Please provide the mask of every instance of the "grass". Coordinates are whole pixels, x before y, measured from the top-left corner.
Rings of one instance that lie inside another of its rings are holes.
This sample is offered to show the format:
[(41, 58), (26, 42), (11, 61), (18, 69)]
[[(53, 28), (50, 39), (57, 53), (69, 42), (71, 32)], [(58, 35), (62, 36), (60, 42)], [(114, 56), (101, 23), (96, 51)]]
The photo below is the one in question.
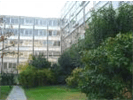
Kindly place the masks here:
[(86, 98), (85, 94), (81, 93), (80, 92), (78, 89), (71, 89), (64, 86), (43, 86), (45, 87), (40, 87), (29, 89), (25, 89), (25, 92), (28, 100), (86, 100)]
[(1, 99), (5, 100), (9, 94), (12, 88), (9, 88), (9, 86), (1, 86), (0, 89), (1, 87), (0, 91), (1, 89), (1, 95), (0, 99)]

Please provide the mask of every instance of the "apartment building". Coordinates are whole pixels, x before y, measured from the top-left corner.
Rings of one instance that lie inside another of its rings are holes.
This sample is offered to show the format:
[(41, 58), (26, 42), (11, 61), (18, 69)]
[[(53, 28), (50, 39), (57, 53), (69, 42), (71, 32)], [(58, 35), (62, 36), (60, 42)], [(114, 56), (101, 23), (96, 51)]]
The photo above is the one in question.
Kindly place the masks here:
[[(8, 71), (10, 72), (14, 70), (12, 69), (17, 67), (15, 66), (20, 63), (25, 63), (27, 60), (30, 54), (32, 54), (36, 55), (41, 54), (45, 55), (46, 59), (51, 62), (53, 63), (58, 61), (58, 57), (59, 57), (61, 52), (60, 39), (61, 35), (60, 34), (60, 19), (56, 18), (36, 18), (32, 17), (14, 16), (3, 16), (4, 18), (4, 22), (2, 26), (0, 31), (1, 35), (6, 33), (8, 32), (12, 32), (15, 34), (3, 42), (0, 42), (0, 50), (2, 47), (6, 47), (10, 45), (12, 41), (15, 41), (15, 46), (6, 49), (2, 52), (6, 52), (10, 51), (10, 52), (14, 51), (15, 53), (19, 53), (19, 56), (18, 54), (12, 55), (14, 54), (8, 54), (4, 55), (3, 60), (1, 57), (0, 59), (3, 66), (0, 68), (2, 68), (1, 70), (5, 72)], [(13, 27), (13, 29), (10, 28), (11, 24)]]

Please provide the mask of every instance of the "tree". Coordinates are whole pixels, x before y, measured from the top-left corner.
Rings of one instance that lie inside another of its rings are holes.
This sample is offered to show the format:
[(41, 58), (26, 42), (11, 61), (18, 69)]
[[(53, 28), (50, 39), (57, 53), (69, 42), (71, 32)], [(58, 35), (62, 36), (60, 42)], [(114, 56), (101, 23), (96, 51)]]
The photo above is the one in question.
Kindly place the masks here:
[(41, 55), (32, 55), (32, 60), (30, 60), (29, 65), (31, 65), (38, 69), (49, 68), (51, 67), (51, 63), (47, 61), (45, 57), (44, 56), (40, 54)]
[[(2, 62), (1, 67), (1, 77), (3, 74), (2, 68), (3, 64), (3, 59), (4, 55), (9, 54), (14, 54), (12, 55), (17, 54), (19, 53), (12, 51), (14, 52), (7, 51), (6, 49), (11, 47), (14, 46), (15, 46), (15, 45), (14, 41), (12, 41), (10, 46), (8, 46), (4, 47), (4, 43), (8, 38), (13, 35), (13, 32), (5, 32), (5, 26), (3, 29), (1, 26), (4, 26), (5, 21), (4, 17), (0, 17), (0, 30), (2, 33), (0, 33), (0, 42), (2, 42), (3, 44), (1, 50), (0, 48), (1, 54), (0, 52), (2, 61), (0, 62)], [(13, 29), (12, 24), (9, 28), (12, 30)], [(11, 79), (12, 75), (12, 73), (9, 79), (11, 82), (12, 78)], [(0, 78), (0, 83), (2, 79), (3, 78)], [(0, 95), (1, 97), (1, 92)], [(8, 74), (8, 73), (7, 72), (7, 74)], [(11, 87), (11, 86), (10, 85), (10, 87)]]

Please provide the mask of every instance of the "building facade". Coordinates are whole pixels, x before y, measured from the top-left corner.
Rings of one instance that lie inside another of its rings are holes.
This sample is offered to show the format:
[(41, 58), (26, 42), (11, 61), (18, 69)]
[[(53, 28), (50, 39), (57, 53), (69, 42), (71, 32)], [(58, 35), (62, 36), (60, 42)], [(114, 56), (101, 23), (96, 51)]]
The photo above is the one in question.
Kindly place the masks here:
[(114, 9), (117, 9), (119, 5), (119, 3), (127, 2), (128, 3), (133, 4), (133, 2), (131, 1), (67, 1), (61, 12), (61, 29), (62, 37), (61, 39), (62, 43), (61, 41), (62, 52), (66, 50), (68, 48), (73, 44), (77, 43), (79, 39), (83, 39), (85, 36), (85, 29), (89, 27), (87, 24), (87, 20), (91, 18), (91, 13), (90, 13), (93, 9), (98, 10), (100, 8), (104, 7), (108, 7), (111, 2), (112, 4)]
[[(5, 72), (8, 71), (10, 72), (14, 69), (12, 68), (16, 68), (16, 65), (20, 63), (25, 63), (28, 59), (30, 54), (37, 55), (41, 54), (45, 55), (46, 59), (51, 62), (53, 63), (58, 61), (58, 57), (59, 57), (61, 53), (60, 38), (61, 37), (60, 32), (60, 19), (56, 18), (37, 18), (31, 17), (13, 16), (3, 16), (4, 18), (4, 22), (1, 27), (0, 34), (1, 32), (1, 35), (6, 33), (8, 32), (12, 32), (15, 34), (3, 42), (0, 42), (0, 49), (2, 49), (4, 47), (10, 46), (12, 41), (15, 41), (15, 46), (13, 47), (8, 48), (3, 51), (0, 52), (13, 52), (19, 53), (14, 55), (12, 54), (5, 54), (3, 58), (4, 59), (0, 58), (2, 65), (1, 70)], [(13, 29), (10, 28), (11, 24), (13, 27)]]
[[(37, 55), (41, 54), (45, 55), (46, 59), (51, 62), (57, 62), (60, 55), (60, 54), (72, 45), (77, 43), (79, 39), (84, 39), (85, 35), (85, 28), (86, 28), (90, 27), (87, 25), (87, 20), (91, 18), (91, 13), (90, 13), (93, 9), (97, 10), (100, 8), (104, 7), (108, 7), (111, 2), (114, 8), (114, 9), (118, 9), (119, 3), (123, 3), (120, 1), (67, 1), (65, 5), (61, 11), (61, 18), (36, 18), (32, 17), (14, 16), (3, 16), (5, 21), (2, 25), (0, 31), (0, 35), (4, 34), (8, 32), (13, 32), (15, 36), (11, 36), (8, 40), (3, 41), (5, 42), (0, 42), (0, 48), (2, 49), (3, 47), (10, 46), (12, 41), (15, 41), (15, 46), (10, 48), (5, 49), (4, 51), (0, 51), (1, 53), (10, 51), (11, 52), (13, 51), (19, 53), (14, 55), (12, 54), (8, 54), (4, 55), (4, 59), (0, 58), (1, 62), (1, 70), (6, 72), (7, 71), (12, 71), (12, 68), (16, 68), (16, 65), (20, 63), (25, 63), (27, 60), (30, 54)], [(133, 2), (131, 1), (123, 1), (125, 2), (133, 4)], [(10, 28), (10, 25), (12, 25), (13, 29)]]

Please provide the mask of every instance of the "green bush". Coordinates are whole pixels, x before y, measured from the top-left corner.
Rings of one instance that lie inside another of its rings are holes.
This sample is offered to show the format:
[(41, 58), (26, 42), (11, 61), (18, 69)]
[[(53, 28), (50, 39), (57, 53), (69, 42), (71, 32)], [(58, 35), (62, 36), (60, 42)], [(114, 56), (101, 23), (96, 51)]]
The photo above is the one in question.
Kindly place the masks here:
[(50, 85), (54, 83), (55, 82), (55, 78), (53, 72), (52, 71), (48, 69), (44, 69), (40, 70), (34, 69), (31, 68), (31, 69), (26, 70), (20, 73), (19, 76), (19, 81), (22, 86), (27, 88), (39, 86)]
[(125, 98), (123, 92), (126, 87), (127, 91), (131, 93), (132, 89), (132, 33), (130, 32), (131, 33), (121, 34), (120, 33), (114, 38), (108, 38), (96, 49), (94, 49), (87, 51), (84, 52), (84, 56), (82, 59), (83, 61), (86, 65), (85, 70), (84, 70), (82, 75), (81, 76), (80, 85), (81, 91), (85, 93), (88, 97), (88, 99), (111, 99), (118, 98), (123, 99)]
[(16, 75), (12, 73), (3, 73), (1, 76), (1, 85), (12, 85), (16, 84), (15, 81), (15, 77)]
[(32, 60), (30, 60), (29, 65), (33, 66), (38, 69), (49, 68), (51, 67), (51, 63), (48, 61), (46, 59), (44, 55), (32, 55)]
[(77, 87), (78, 85), (78, 84), (80, 77), (79, 77), (83, 69), (81, 68), (75, 68), (72, 72), (70, 76), (66, 78), (66, 82), (68, 86), (73, 87)]

